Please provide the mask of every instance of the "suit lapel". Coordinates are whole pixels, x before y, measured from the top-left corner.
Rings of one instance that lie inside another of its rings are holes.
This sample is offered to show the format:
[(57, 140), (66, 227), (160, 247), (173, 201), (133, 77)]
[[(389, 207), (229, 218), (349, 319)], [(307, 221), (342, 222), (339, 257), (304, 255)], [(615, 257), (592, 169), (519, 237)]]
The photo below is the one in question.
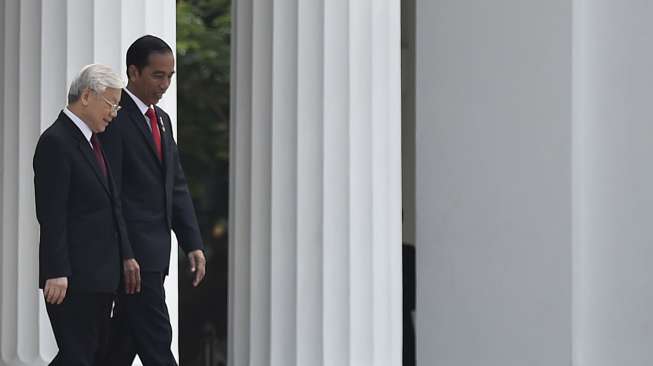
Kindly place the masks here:
[(109, 195), (111, 195), (108, 185), (107, 178), (103, 175), (90, 145), (79, 129), (75, 126), (73, 121), (68, 118), (65, 113), (61, 112), (59, 118), (63, 120), (69, 131), (72, 137), (78, 144), (78, 148), (85, 159), (89, 163), (91, 168), (96, 176), (100, 181), (102, 185)]
[(136, 127), (140, 132), (145, 141), (148, 146), (152, 156), (155, 161), (160, 165), (161, 163), (158, 158), (154, 144), (151, 131), (146, 124), (145, 116), (143, 115), (137, 105), (125, 91), (122, 92), (121, 105), (125, 110), (128, 114), (130, 120)]
[(106, 191), (110, 194), (110, 191), (108, 186), (107, 177), (104, 176), (101, 171), (97, 161), (91, 147), (85, 139), (82, 141), (80, 141), (78, 146), (82, 154), (86, 160), (90, 165), (96, 176), (100, 181)]

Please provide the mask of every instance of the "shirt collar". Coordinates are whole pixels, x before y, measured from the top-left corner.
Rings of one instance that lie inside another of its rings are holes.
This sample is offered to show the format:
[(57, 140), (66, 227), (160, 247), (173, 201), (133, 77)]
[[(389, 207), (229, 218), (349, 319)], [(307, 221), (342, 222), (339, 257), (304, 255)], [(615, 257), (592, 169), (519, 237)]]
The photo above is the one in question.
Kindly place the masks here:
[(92, 134), (92, 130), (90, 129), (86, 123), (85, 123), (76, 115), (66, 107), (63, 109), (63, 113), (71, 119), (72, 121), (82, 133), (87, 141), (88, 142), (90, 143), (91, 138)]
[(125, 87), (123, 90), (129, 95), (136, 104), (139, 109), (143, 115), (146, 113), (149, 108), (150, 107), (143, 102), (136, 96), (130, 91)]

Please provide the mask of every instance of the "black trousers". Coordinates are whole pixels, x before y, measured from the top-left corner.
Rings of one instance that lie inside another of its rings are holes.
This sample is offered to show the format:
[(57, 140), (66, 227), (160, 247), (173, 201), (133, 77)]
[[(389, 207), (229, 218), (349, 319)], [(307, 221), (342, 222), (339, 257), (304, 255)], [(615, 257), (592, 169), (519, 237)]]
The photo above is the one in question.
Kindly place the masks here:
[(106, 344), (109, 332), (111, 308), (114, 294), (106, 293), (80, 293), (68, 292), (63, 303), (58, 305), (45, 304), (59, 350), (56, 356), (50, 365), (57, 366), (93, 366), (98, 365), (100, 360), (106, 356)]
[(163, 286), (165, 275), (159, 272), (141, 272), (141, 292), (130, 295), (125, 294), (123, 284), (118, 294), (114, 310), (114, 316), (111, 322), (111, 333), (108, 347), (111, 351), (102, 366), (131, 366), (137, 353), (144, 366), (178, 366), (171, 351), (172, 331), (167, 306), (165, 302), (165, 292)]

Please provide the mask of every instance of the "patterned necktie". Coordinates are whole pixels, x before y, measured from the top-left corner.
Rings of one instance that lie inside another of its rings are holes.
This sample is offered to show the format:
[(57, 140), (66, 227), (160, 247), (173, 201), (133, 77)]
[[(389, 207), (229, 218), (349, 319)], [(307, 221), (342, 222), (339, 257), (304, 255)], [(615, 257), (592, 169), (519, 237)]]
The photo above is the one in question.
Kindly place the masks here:
[(160, 161), (162, 160), (161, 139), (159, 128), (157, 121), (156, 113), (152, 107), (150, 107), (145, 114), (149, 119), (151, 127), (151, 131), (157, 155)]
[(96, 134), (92, 134), (91, 138), (91, 142), (93, 149), (94, 154), (101, 171), (103, 173), (104, 177), (107, 177), (107, 169), (101, 146)]

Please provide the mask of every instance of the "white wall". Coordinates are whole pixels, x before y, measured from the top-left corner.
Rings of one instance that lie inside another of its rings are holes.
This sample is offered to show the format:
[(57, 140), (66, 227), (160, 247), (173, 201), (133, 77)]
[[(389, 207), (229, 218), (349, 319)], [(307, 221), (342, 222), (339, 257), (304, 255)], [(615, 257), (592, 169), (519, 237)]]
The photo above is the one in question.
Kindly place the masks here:
[(417, 351), (419, 365), (468, 366), (538, 366), (569, 365), (572, 357), (572, 254), (572, 3), (560, 0), (543, 1), (505, 0), (488, 2), (465, 0), (420, 0), (417, 5), (417, 176), (416, 180), (417, 212)]

